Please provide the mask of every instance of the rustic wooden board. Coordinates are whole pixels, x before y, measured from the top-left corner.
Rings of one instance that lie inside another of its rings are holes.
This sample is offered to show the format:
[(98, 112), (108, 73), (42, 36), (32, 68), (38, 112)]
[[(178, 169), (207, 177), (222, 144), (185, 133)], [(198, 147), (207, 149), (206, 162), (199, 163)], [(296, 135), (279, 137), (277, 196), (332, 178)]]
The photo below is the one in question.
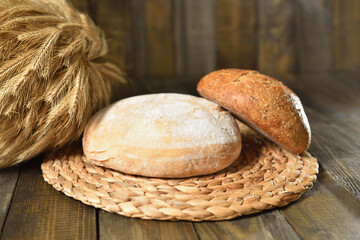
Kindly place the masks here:
[(0, 170), (0, 223), (0, 237), (1, 235), (1, 230), (4, 224), (13, 195), (18, 178), (19, 174), (19, 168), (13, 167), (14, 168), (4, 169)]
[[(108, 62), (116, 65), (124, 72), (130, 75), (132, 74), (135, 68), (134, 57), (132, 57), (131, 53), (133, 46), (131, 38), (131, 4), (130, 0), (115, 1), (109, 0), (102, 0), (100, 1), (90, 1), (90, 9), (95, 9), (93, 12), (94, 16), (93, 18), (98, 26), (104, 31), (107, 41), (109, 51), (105, 58)], [(127, 77), (128, 83), (125, 85), (121, 83), (114, 82), (112, 86), (113, 94), (113, 101), (119, 100), (121, 98), (127, 97), (143, 93), (144, 91), (138, 86), (140, 80), (129, 76)]]
[(319, 75), (307, 75), (288, 81), (290, 79), (285, 78), (287, 85), (297, 92), (303, 103), (320, 113), (328, 119), (328, 121), (335, 121), (339, 127), (349, 129), (360, 133), (359, 125), (360, 109), (360, 100), (359, 96), (360, 88), (360, 77), (347, 74), (323, 74)]
[(108, 45), (109, 51), (106, 57), (106, 59), (119, 67), (123, 70), (127, 72), (131, 72), (134, 66), (130, 60), (131, 58), (130, 53), (131, 47), (130, 30), (131, 26), (130, 17), (130, 0), (115, 1), (109, 0), (100, 0), (102, 1), (91, 2), (91, 8), (96, 10), (96, 15), (93, 17), (96, 23), (105, 33)]
[(333, 30), (334, 52), (334, 68), (337, 70), (345, 70), (355, 72), (360, 72), (360, 33), (359, 29), (360, 23), (360, 1), (354, 0), (343, 1), (341, 0), (334, 0), (333, 23), (334, 28)]
[[(108, 38), (109, 54), (106, 59), (144, 80), (136, 82), (136, 90), (142, 92), (189, 92), (196, 95), (195, 85), (200, 77), (216, 68), (225, 67), (258, 67), (262, 72), (270, 74), (284, 74), (297, 72), (310, 73), (337, 70), (358, 73), (360, 64), (359, 2), (355, 0), (311, 1), (261, 0), (257, 1), (213, 0), (208, 1), (174, 0), (170, 1), (160, 0), (145, 1), (137, 0), (71, 0), (80, 11), (88, 13), (104, 30)], [(360, 138), (360, 117), (359, 78), (354, 78), (354, 74), (333, 76), (322, 74), (318, 76), (296, 78), (289, 84), (300, 96), (306, 107), (313, 133), (313, 141), (310, 150), (319, 160), (321, 168), (318, 180), (310, 191), (297, 201), (287, 207), (229, 221), (199, 223), (147, 221), (123, 217), (98, 210), (98, 220), (94, 208), (88, 207), (56, 191), (42, 180), (39, 162), (27, 164), (23, 167), (17, 184), (19, 171), (15, 168), (0, 171), (0, 224), (3, 228), (1, 239), (17, 239), (26, 237), (30, 239), (57, 238), (150, 239), (217, 239), (221, 238), (242, 239), (356, 239), (359, 235), (360, 205), (356, 198), (360, 199)], [(129, 91), (130, 96), (137, 93)]]
[(194, 223), (196, 231), (201, 239), (219, 239), (219, 237), (223, 239), (286, 239), (301, 239), (284, 217), (278, 210), (270, 210), (259, 214), (248, 216), (244, 216), (233, 220), (216, 222), (208, 222)]
[[(352, 85), (347, 92), (332, 90), (334, 86), (341, 85), (338, 77), (334, 76), (325, 78), (326, 84), (320, 82), (321, 77), (307, 77), (299, 78), (302, 85), (295, 82), (288, 82), (290, 87), (299, 93), (300, 98), (307, 107), (306, 110), (312, 130), (313, 137), (312, 144), (310, 149), (319, 160), (324, 170), (335, 180), (351, 193), (355, 197), (360, 199), (360, 168), (359, 164), (360, 154), (360, 139), (356, 136), (359, 134), (360, 124), (358, 120), (360, 117), (360, 104), (359, 107), (357, 101), (348, 96), (356, 96), (360, 85), (353, 77)], [(316, 78), (320, 83), (314, 83)], [(341, 90), (341, 87), (336, 88)], [(335, 95), (330, 93), (335, 92)]]
[[(323, 92), (331, 97), (341, 98), (341, 102), (336, 105), (340, 104), (345, 105), (345, 104), (350, 105), (350, 108), (356, 108), (360, 109), (360, 99), (359, 95), (360, 87), (360, 76), (356, 74), (343, 73), (339, 74), (327, 74), (320, 77), (319, 85), (323, 86), (323, 90), (329, 89), (330, 91)], [(326, 84), (329, 78), (330, 80), (331, 84)], [(345, 110), (347, 109), (342, 109)]]
[[(328, 115), (333, 119), (335, 119), (339, 127), (343, 129), (348, 129), (348, 131), (352, 131), (356, 132), (360, 135), (359, 117), (360, 119), (360, 99), (359, 95), (360, 89), (360, 77), (352, 77), (347, 74), (337, 79), (342, 79), (341, 81), (331, 80), (331, 84), (322, 84), (319, 88), (325, 97), (323, 98), (326, 102), (325, 106), (318, 106), (325, 112), (329, 113)], [(356, 136), (350, 135), (351, 138)], [(329, 79), (334, 79), (332, 78), (326, 78)], [(320, 105), (320, 100), (318, 104)]]
[(165, 0), (151, 0), (146, 2), (146, 10), (145, 14), (146, 18), (147, 29), (146, 29), (148, 45), (148, 57), (146, 60), (148, 71), (148, 77), (152, 76), (151, 77), (155, 79), (168, 79), (174, 77), (173, 49), (174, 49), (172, 37), (172, 11), (171, 1)]
[(40, 159), (34, 159), (22, 167), (20, 175), (10, 208), (3, 230), (1, 237), (3, 239), (52, 239), (56, 238), (67, 239), (96, 239), (96, 209), (85, 205), (78, 201), (72, 199), (57, 191), (51, 186), (44, 181), (41, 175), (40, 164)]
[(216, 34), (215, 9), (215, 0), (199, 0), (195, 1), (191, 0), (174, 0), (174, 31), (176, 76), (178, 81), (185, 85), (190, 85), (193, 89), (202, 76), (214, 70), (216, 66), (216, 53), (215, 49), (216, 45), (215, 34)]
[(131, 8), (130, 16), (131, 26), (130, 24), (131, 30), (131, 57), (130, 61), (133, 66), (134, 75), (141, 78), (145, 78), (147, 74), (147, 66), (146, 62), (147, 58), (147, 42), (145, 17), (144, 15), (145, 11), (145, 7), (142, 1), (130, 0), (130, 10)]
[(299, 71), (305, 73), (313, 73), (326, 72), (330, 70), (332, 63), (332, 32), (332, 20), (331, 15), (332, 5), (332, 1), (324, 0), (311, 1), (303, 0), (297, 1), (296, 12), (296, 43), (297, 47), (296, 49), (298, 56), (298, 63)]
[[(131, 40), (132, 45), (131, 52), (133, 56), (134, 70), (134, 74), (138, 77), (145, 79), (147, 81), (151, 80), (155, 84), (161, 84), (161, 80), (174, 77), (173, 58), (172, 51), (173, 53), (171, 10), (171, 2), (166, 0), (154, 0), (148, 1), (136, 0), (132, 0), (130, 5), (131, 11), (131, 29), (132, 33)], [(161, 12), (157, 10), (162, 9)]]
[(319, 179), (314, 185), (313, 189), (302, 198), (289, 206), (281, 210), (285, 217), (299, 234), (302, 239), (357, 239), (360, 235), (359, 221), (360, 217), (360, 202), (347, 192), (343, 187), (339, 185), (328, 176), (324, 170), (320, 169)]
[(174, 222), (164, 221), (148, 220), (134, 219), (125, 217), (99, 210), (99, 239), (105, 239), (103, 240), (114, 239), (132, 239), (136, 240), (147, 239), (164, 239), (179, 240), (183, 239), (185, 240), (190, 239), (188, 240), (198, 239), (194, 228), (192, 222)]
[(344, 186), (356, 197), (360, 200), (360, 168), (359, 164), (360, 154), (360, 139), (353, 135), (349, 135), (349, 130), (343, 128), (325, 119), (319, 114), (314, 111), (308, 111), (313, 128), (313, 143), (310, 150), (314, 151), (322, 160), (322, 164), (325, 170), (335, 179)]
[(295, 33), (296, 25), (295, 17), (296, 1), (279, 0), (258, 0), (258, 7), (259, 30), (258, 41), (259, 44), (258, 49), (258, 69), (262, 72), (269, 75), (294, 73), (296, 69), (296, 35)]
[[(71, 0), (75, 7), (88, 14), (104, 28), (109, 37), (110, 54), (108, 58), (127, 71), (134, 73), (137, 77), (166, 80), (176, 76), (178, 81), (192, 82), (215, 68), (233, 67), (252, 68), (258, 67), (263, 72), (268, 74), (301, 72), (306, 73), (326, 72), (336, 70), (358, 72), (360, 64), (360, 53), (359, 14), (360, 4), (357, 0), (342, 1), (338, 0), (330, 1), (325, 0), (311, 1), (261, 0), (257, 1), (243, 0), (202, 0), (198, 1), (184, 0), (153, 0), (149, 1), (135, 0), (114, 1), (110, 0)], [(119, 58), (113, 57), (119, 54)]]
[(217, 59), (217, 68), (235, 68), (256, 69), (257, 65), (257, 31), (256, 27), (257, 21), (257, 6), (256, 1), (248, 0), (243, 1), (233, 0), (218, 0), (216, 6), (216, 25)]
[(80, 12), (85, 13), (90, 15), (89, 12), (90, 12), (89, 9), (90, 11), (89, 1), (87, 0), (69, 0), (69, 1), (74, 7), (80, 11)]

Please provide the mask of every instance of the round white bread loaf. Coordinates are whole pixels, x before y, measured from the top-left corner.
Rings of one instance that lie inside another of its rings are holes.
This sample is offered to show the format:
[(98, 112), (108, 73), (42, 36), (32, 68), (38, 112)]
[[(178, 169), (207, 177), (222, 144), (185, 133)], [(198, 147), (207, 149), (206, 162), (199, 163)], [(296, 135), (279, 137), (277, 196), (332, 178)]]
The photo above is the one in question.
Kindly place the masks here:
[(227, 167), (239, 157), (241, 149), (241, 140), (240, 131), (236, 122), (232, 115), (218, 105), (208, 100), (188, 95), (166, 93), (168, 94), (153, 94), (137, 96), (121, 100), (100, 111), (93, 116), (88, 123), (83, 138), (83, 150), (87, 158), (95, 164), (120, 171), (125, 173), (153, 177), (179, 178), (213, 173)]

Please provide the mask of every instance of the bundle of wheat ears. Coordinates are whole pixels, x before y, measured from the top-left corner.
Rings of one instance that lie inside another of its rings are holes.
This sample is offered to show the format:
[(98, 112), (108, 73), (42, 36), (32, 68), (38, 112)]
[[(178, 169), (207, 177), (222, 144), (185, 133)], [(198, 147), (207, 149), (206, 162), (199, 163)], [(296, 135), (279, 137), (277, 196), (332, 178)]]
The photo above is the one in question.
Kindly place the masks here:
[(11, 166), (26, 160), (46, 150), (58, 148), (79, 138), (89, 117), (98, 109), (109, 103), (110, 99), (112, 79), (125, 82), (122, 74), (115, 66), (108, 63), (97, 63), (93, 60), (106, 55), (107, 47), (103, 34), (86, 15), (80, 13), (67, 4), (66, 0), (0, 0), (0, 168)]

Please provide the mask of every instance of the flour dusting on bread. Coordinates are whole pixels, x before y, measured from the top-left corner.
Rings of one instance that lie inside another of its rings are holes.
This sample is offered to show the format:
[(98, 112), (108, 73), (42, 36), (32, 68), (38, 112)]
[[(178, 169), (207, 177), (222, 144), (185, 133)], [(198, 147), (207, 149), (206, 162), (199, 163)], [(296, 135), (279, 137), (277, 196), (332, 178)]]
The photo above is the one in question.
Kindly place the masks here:
[(217, 104), (205, 99), (183, 94), (153, 94), (137, 96), (122, 100), (97, 113), (89, 122), (84, 135), (83, 144), (85, 155), (96, 164), (133, 174), (162, 177), (184, 177), (215, 172), (227, 166), (239, 157), (241, 146), (241, 138), (238, 126), (233, 116)]

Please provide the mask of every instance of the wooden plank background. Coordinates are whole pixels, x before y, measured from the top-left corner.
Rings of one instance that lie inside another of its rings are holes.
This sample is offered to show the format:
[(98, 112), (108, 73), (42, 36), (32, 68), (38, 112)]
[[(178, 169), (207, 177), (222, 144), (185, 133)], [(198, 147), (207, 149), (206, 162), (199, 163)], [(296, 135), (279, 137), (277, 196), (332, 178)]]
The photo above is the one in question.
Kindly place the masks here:
[(44, 181), (41, 173), (40, 164), (43, 157), (39, 157), (24, 165), (21, 169), (21, 173), (14, 194), (13, 192), (12, 200), (3, 229), (1, 236), (2, 239), (52, 239), (59, 238), (59, 232), (62, 239), (95, 239), (97, 234), (96, 219), (96, 209), (85, 205), (68, 197), (52, 188)]
[(296, 202), (286, 207), (222, 222), (203, 222), (199, 223), (148, 221), (126, 218), (87, 206), (62, 194), (43, 181), (39, 166), (42, 156), (20, 167), (0, 171), (0, 228), (0, 239), (50, 239), (56, 238), (73, 239), (147, 239), (151, 236), (155, 239), (219, 239), (219, 235), (225, 239), (354, 239), (360, 236), (359, 220), (360, 211), (360, 141), (358, 137), (360, 133), (360, 86), (359, 82), (360, 64), (360, 1), (354, 0), (181, 0), (70, 0), (79, 10), (88, 14), (106, 33), (109, 49), (107, 60), (113, 62), (126, 72), (135, 81), (131, 88), (121, 92), (118, 97), (140, 93), (163, 92), (172, 91), (196, 94), (195, 85), (203, 75), (215, 69), (231, 67), (257, 69), (264, 73), (276, 76), (296, 92), (304, 103), (313, 131), (313, 138), (310, 152), (319, 159), (321, 170), (313, 189)]
[(194, 88), (198, 80), (207, 73), (216, 69), (234, 67), (238, 68), (257, 69), (266, 74), (272, 75), (347, 72), (360, 73), (360, 2), (356, 0), (316, 0), (312, 1), (302, 0), (196, 0), (124, 0), (120, 1), (106, 0), (75, 0), (71, 1), (82, 11), (89, 13), (94, 20), (106, 33), (110, 51), (107, 58), (139, 81), (150, 82), (155, 89), (164, 88), (174, 82)]

